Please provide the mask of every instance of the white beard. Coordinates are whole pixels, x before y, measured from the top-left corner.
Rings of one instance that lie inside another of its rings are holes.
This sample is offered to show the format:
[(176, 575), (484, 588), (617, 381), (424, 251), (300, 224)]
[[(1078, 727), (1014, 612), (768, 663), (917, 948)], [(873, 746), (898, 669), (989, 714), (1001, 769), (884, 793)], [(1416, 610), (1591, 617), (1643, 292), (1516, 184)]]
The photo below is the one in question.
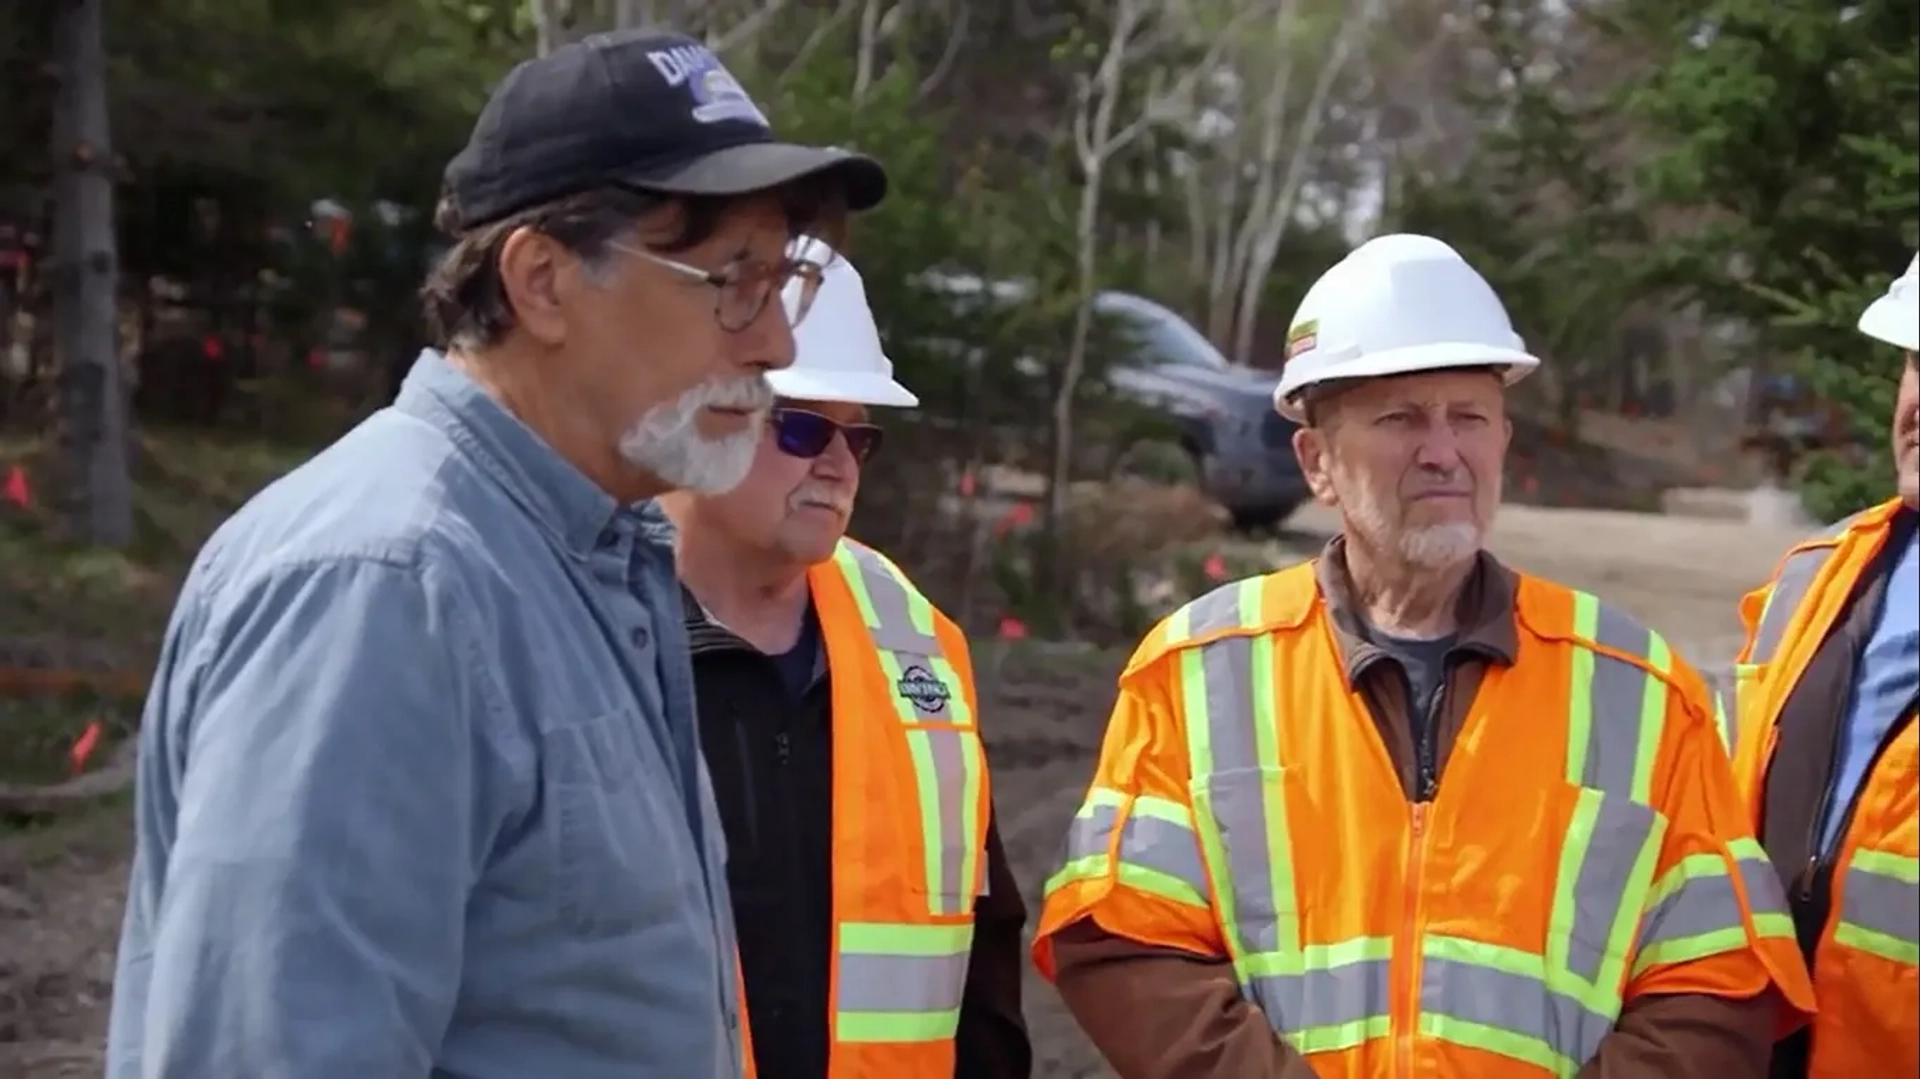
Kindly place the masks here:
[(1471, 524), (1460, 522), (1408, 530), (1399, 537), (1400, 552), (1409, 564), (1432, 569), (1441, 569), (1459, 564), (1475, 556), (1482, 546), (1482, 537), (1478, 528)]
[(1484, 545), (1484, 531), (1474, 523), (1459, 522), (1395, 529), (1388, 524), (1389, 516), (1385, 507), (1364, 484), (1343, 475), (1336, 479), (1336, 489), (1340, 495), (1340, 507), (1348, 530), (1364, 537), (1375, 550), (1397, 552), (1409, 565), (1431, 570), (1439, 570), (1458, 565), (1474, 557)]
[[(673, 487), (705, 495), (724, 494), (744, 480), (754, 461), (766, 416), (775, 398), (763, 377), (709, 381), (696, 386), (677, 399), (649, 410), (621, 437), (618, 447), (623, 459)], [(697, 424), (700, 413), (710, 407), (747, 409), (756, 413), (755, 420), (744, 429), (712, 440), (702, 436)]]

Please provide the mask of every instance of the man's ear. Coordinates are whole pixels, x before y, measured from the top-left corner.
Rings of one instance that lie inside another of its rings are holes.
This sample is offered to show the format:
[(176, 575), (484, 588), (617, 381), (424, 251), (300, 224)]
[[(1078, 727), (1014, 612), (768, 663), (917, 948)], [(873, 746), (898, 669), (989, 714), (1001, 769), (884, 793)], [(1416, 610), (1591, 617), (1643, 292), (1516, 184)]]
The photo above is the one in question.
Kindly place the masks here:
[(540, 342), (552, 346), (562, 344), (566, 335), (566, 322), (560, 298), (561, 261), (566, 255), (558, 242), (530, 227), (514, 229), (502, 242), (497, 265), (502, 288), (512, 308), (516, 324)]
[(1292, 437), (1292, 444), (1304, 478), (1316, 501), (1329, 506), (1337, 505), (1337, 501), (1330, 476), (1325, 432), (1322, 428), (1304, 426), (1296, 429)]

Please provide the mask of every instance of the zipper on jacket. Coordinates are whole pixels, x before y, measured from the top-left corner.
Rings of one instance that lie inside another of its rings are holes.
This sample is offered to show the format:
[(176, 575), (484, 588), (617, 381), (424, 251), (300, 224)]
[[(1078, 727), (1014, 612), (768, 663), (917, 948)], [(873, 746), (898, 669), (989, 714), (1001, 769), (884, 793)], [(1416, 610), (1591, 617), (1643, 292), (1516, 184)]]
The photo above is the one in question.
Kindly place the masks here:
[[(1810, 828), (1808, 861), (1796, 879), (1795, 904), (1803, 906), (1812, 900), (1820, 883), (1829, 873), (1851, 827), (1861, 799), (1869, 781), (1884, 755), (1915, 719), (1915, 710), (1920, 704), (1917, 700), (1888, 730), (1877, 745), (1868, 761), (1860, 782), (1853, 792), (1834, 829), (1834, 841), (1829, 847), (1821, 844), (1822, 825), (1837, 794), (1837, 772), (1831, 768), (1821, 801)], [(1844, 723), (1836, 725), (1836, 744), (1844, 735)]]
[(1430, 803), (1435, 799), (1437, 792), (1437, 727), (1447, 695), (1446, 672), (1443, 666), (1442, 678), (1430, 700), (1416, 747), (1416, 803)]
[(1415, 1040), (1417, 1036), (1422, 972), (1419, 920), (1427, 846), (1427, 818), (1431, 807), (1427, 801), (1418, 801), (1410, 806), (1409, 841), (1404, 877), (1403, 915), (1401, 928), (1394, 943), (1393, 962), (1405, 963), (1410, 971), (1404, 1013), (1407, 1025), (1395, 1040), (1392, 1075), (1405, 1078), (1414, 1074), (1415, 1056)]

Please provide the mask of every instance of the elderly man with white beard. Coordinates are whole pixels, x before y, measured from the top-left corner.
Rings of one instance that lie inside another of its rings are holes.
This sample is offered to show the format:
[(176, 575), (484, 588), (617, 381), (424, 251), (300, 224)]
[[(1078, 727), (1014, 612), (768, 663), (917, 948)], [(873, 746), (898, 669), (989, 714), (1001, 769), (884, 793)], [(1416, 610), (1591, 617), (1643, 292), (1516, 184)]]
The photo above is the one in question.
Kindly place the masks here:
[(1370, 1079), (1379, 1075), (1701, 1079), (1762, 1074), (1774, 1032), (1801, 1023), (1813, 1000), (1776, 879), (1746, 824), (1704, 682), (1656, 634), (1598, 598), (1507, 568), (1481, 548), (1497, 508), (1510, 432), (1504, 388), (1537, 368), (1488, 283), (1449, 247), (1428, 237), (1395, 234), (1365, 243), (1313, 285), (1296, 316), (1275, 406), (1303, 424), (1293, 444), (1316, 499), (1339, 510), (1344, 528), (1315, 560), (1226, 586), (1179, 609), (1147, 636), (1126, 668), (1095, 776), (1044, 898), (1034, 957), (1101, 1052), (1128, 1079)]
[[(454, 241), (422, 291), (440, 348), (421, 355), (395, 402), (243, 507), (200, 552), (169, 627), (141, 732), (136, 852), (116, 979), (107, 1075), (115, 1079), (675, 1079), (739, 1077), (745, 1062), (722, 831), (700, 750), (670, 527), (651, 498), (677, 488), (722, 492), (746, 474), (774, 397), (764, 375), (787, 366), (823, 266), (789, 254), (801, 231), (829, 231), (884, 196), (885, 175), (871, 159), (778, 142), (757, 107), (705, 46), (676, 34), (625, 32), (591, 37), (516, 67), (496, 88), (464, 150), (449, 164), (439, 220)], [(785, 313), (778, 297), (791, 286), (802, 301)]]

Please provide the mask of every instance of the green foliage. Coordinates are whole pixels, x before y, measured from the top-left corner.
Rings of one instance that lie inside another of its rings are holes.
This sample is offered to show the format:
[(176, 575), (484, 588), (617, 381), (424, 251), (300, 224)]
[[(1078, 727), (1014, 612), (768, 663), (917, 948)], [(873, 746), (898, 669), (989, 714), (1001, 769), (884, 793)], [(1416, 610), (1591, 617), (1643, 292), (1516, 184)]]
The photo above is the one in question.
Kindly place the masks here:
[(1047, 263), (1048, 228), (1017, 219), (1024, 192), (986, 186), (964, 156), (956, 162), (942, 140), (942, 116), (916, 101), (918, 77), (911, 63), (896, 63), (857, 96), (850, 92), (856, 78), (849, 50), (824, 47), (778, 81), (763, 73), (743, 72), (787, 139), (860, 148), (884, 159), (890, 178), (889, 198), (880, 208), (857, 219), (847, 253), (860, 269), (871, 305), (898, 373), (922, 398), (925, 411), (962, 415), (980, 391), (980, 380), (1003, 381), (1023, 342), (1020, 331), (1047, 314), (1051, 294), (1042, 282), (1038, 303), (998, 307), (977, 297), (929, 285), (928, 273), (993, 281), (1012, 277), (1014, 268)]
[(1606, 164), (1605, 153), (1614, 134), (1612, 94), (1578, 102), (1560, 90), (1558, 73), (1540, 71), (1531, 44), (1541, 36), (1542, 8), (1529, 2), (1494, 2), (1479, 8), (1477, 29), (1505, 78), (1499, 94), (1463, 95), (1485, 119), (1476, 154), (1460, 176), (1436, 180), (1414, 177), (1405, 184), (1393, 212), (1400, 228), (1444, 237), (1486, 276), (1505, 303), (1521, 337), (1549, 363), (1540, 382), (1557, 389), (1552, 405), (1563, 425), (1572, 426), (1578, 407), (1612, 388), (1624, 312), (1647, 286), (1641, 267), (1618, 254), (1646, 241), (1646, 221), (1628, 200), (1624, 179)]
[(1821, 400), (1840, 408), (1856, 439), (1871, 451), (1838, 447), (1807, 467), (1801, 486), (1811, 509), (1829, 520), (1884, 498), (1891, 485), (1883, 446), (1899, 361), (1890, 349), (1859, 336), (1853, 325), (1862, 309), (1908, 261), (1920, 236), (1920, 8), (1908, 0), (1869, 0), (1842, 8), (1815, 0), (1720, 0), (1702, 9), (1666, 0), (1642, 0), (1629, 6), (1642, 31), (1682, 43), (1633, 97), (1637, 112), (1662, 132), (1671, 151), (1652, 162), (1644, 179), (1648, 191), (1667, 208), (1690, 211), (1696, 224), (1654, 252), (1665, 272), (1688, 282), (1711, 311), (1763, 325), (1762, 349), (1787, 360)]

